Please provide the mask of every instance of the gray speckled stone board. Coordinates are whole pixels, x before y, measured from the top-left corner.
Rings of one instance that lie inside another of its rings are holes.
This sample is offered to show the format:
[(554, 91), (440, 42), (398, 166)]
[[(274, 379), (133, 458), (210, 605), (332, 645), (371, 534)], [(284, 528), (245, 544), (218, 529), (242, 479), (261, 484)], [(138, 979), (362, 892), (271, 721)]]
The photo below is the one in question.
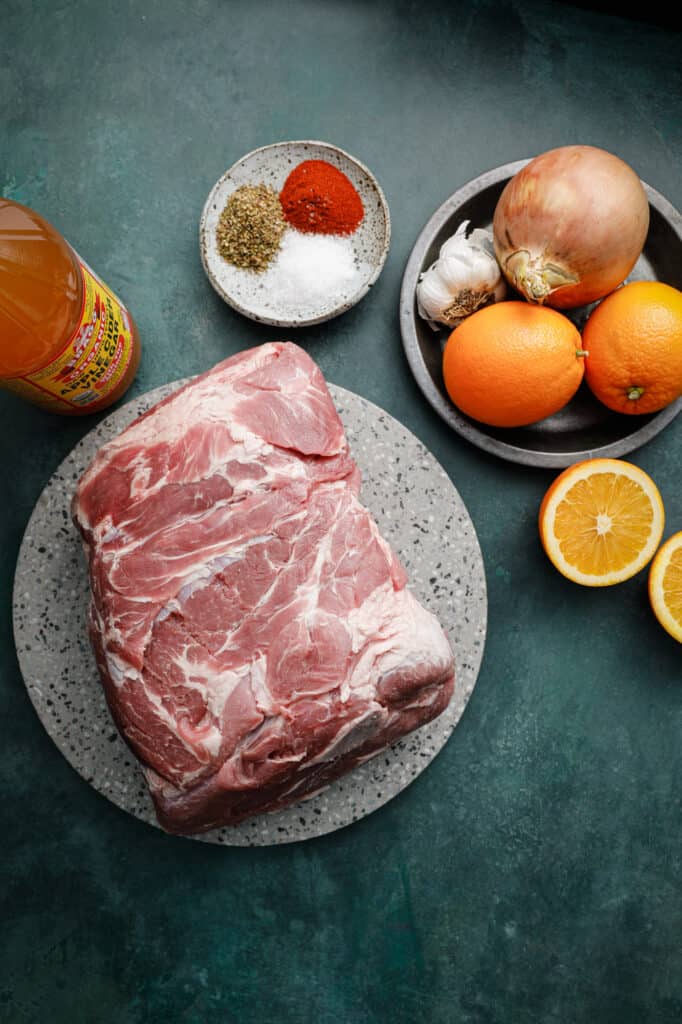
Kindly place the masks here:
[[(195, 837), (203, 841), (238, 846), (270, 845), (306, 839), (341, 828), (374, 811), (404, 789), (435, 757), (460, 719), (475, 684), (483, 653), (487, 620), (486, 586), (482, 557), (472, 522), (456, 489), (438, 462), (406, 428), (381, 409), (350, 391), (329, 386), (363, 479), (361, 497), (405, 566), (413, 591), (438, 618), (448, 633), (456, 658), (456, 694), (441, 717), (411, 734), (315, 796), (288, 809)], [(152, 825), (157, 825), (152, 803), (137, 762), (115, 729), (106, 705), (85, 629), (89, 587), (79, 539), (70, 519), (70, 502), (77, 481), (100, 445), (181, 384), (175, 381), (134, 400), (111, 414), (81, 440), (52, 476), (30, 518), (20, 551), (14, 585), (14, 628), (18, 656), (29, 696), (46, 730), (62, 754), (89, 784), (124, 810)]]

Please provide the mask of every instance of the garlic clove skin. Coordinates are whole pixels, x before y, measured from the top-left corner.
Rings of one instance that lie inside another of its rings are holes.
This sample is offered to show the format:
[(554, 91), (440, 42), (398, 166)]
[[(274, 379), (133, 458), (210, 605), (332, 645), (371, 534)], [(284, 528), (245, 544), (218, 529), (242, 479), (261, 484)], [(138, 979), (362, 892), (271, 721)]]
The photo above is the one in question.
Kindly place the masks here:
[(437, 320), (441, 312), (448, 307), (451, 301), (452, 290), (443, 280), (438, 270), (437, 264), (433, 263), (430, 268), (421, 275), (417, 289), (417, 303), (419, 315), (428, 320)]
[(474, 229), (468, 238), (466, 234), (470, 221), (464, 221), (453, 235), (442, 244), (438, 258), (420, 277), (416, 291), (417, 305), (420, 316), (429, 321), (435, 330), (440, 323), (453, 328), (463, 319), (483, 306), (503, 299), (507, 293), (506, 281), (495, 256), (492, 235), (483, 229)]
[(487, 289), (493, 291), (501, 275), (498, 267), (492, 264), (489, 257), (473, 250), (466, 260), (460, 255), (447, 254), (439, 259), (438, 266), (438, 272), (444, 284), (453, 291), (458, 289), (475, 286), (477, 290)]

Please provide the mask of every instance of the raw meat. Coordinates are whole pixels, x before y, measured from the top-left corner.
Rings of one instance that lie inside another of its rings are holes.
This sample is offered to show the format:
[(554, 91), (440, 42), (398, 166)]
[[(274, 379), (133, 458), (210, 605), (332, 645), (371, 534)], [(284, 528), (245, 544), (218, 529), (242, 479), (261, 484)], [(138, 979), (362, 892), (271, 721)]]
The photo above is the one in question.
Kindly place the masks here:
[(160, 825), (169, 832), (189, 834), (235, 823), (259, 813), (281, 808), (311, 794), (443, 711), (454, 693), (453, 655), (443, 629), (407, 588), (405, 572), (358, 498), (360, 477), (322, 373), (309, 356), (293, 343), (271, 343), (232, 356), (161, 402), (100, 449), (78, 484), (72, 514), (82, 536), (91, 585), (89, 631), (109, 707), (120, 731), (142, 764)]

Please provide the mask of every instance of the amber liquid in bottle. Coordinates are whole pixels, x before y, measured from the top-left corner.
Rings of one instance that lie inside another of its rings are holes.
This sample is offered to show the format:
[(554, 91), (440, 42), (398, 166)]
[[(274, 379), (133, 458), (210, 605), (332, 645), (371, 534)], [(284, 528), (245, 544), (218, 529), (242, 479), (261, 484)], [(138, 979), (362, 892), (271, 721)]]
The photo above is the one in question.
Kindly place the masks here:
[(41, 407), (64, 415), (82, 415), (96, 412), (114, 403), (130, 386), (137, 371), (141, 355), (138, 330), (126, 307), (82, 260), (55, 228), (29, 207), (0, 197), (0, 385)]

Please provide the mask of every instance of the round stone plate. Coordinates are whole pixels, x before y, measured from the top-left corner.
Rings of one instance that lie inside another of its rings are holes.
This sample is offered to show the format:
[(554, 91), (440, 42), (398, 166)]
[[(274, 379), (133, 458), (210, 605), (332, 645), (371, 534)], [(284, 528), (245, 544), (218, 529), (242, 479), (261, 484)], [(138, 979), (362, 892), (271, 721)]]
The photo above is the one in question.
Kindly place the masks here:
[[(200, 249), (203, 266), (214, 289), (232, 307), (252, 320), (281, 327), (298, 327), (323, 322), (339, 315), (349, 309), (364, 297), (381, 273), (389, 248), (391, 230), (389, 208), (383, 192), (373, 174), (357, 159), (334, 145), (318, 141), (291, 141), (271, 144), (248, 153), (227, 170), (215, 184), (206, 199), (200, 220)], [(280, 192), (288, 175), (297, 164), (308, 159), (324, 160), (338, 168), (349, 178), (361, 197), (365, 213), (361, 224), (349, 238), (359, 273), (352, 291), (343, 292), (333, 302), (321, 301), (307, 304), (301, 298), (293, 308), (291, 301), (278, 303), (267, 286), (267, 276), (234, 266), (221, 257), (217, 247), (216, 230), (220, 215), (231, 193), (243, 185), (265, 184)]]
[[(518, 428), (497, 428), (478, 423), (460, 413), (448, 397), (442, 378), (442, 351), (450, 332), (447, 326), (437, 332), (417, 314), (416, 289), (420, 274), (437, 258), (440, 247), (464, 220), (470, 221), (470, 227), (491, 230), (495, 206), (504, 186), (529, 160), (520, 160), (489, 171), (467, 183), (442, 204), (429, 220), (418, 237), (405, 268), (400, 297), (400, 321), (404, 350), (412, 372), (422, 392), (435, 410), (463, 438), (482, 449), (509, 461), (543, 467), (565, 467), (575, 462), (594, 457), (620, 457), (638, 448), (656, 435), (673, 420), (682, 407), (682, 398), (656, 414), (632, 416), (612, 412), (600, 403), (583, 383), (572, 400), (556, 414), (530, 426)], [(644, 249), (628, 280), (659, 280), (682, 289), (682, 216), (665, 198), (644, 182), (650, 205), (650, 227)], [(593, 305), (564, 312), (581, 328)]]
[[(361, 497), (406, 568), (413, 591), (438, 618), (450, 638), (456, 661), (456, 692), (450, 705), (440, 717), (329, 786), (327, 790), (293, 807), (195, 837), (208, 842), (242, 846), (269, 845), (307, 839), (346, 826), (377, 809), (403, 790), (435, 758), (461, 717), (476, 682), (484, 648), (487, 620), (487, 601), (484, 568), (475, 530), (460, 496), (439, 463), (407, 429), (381, 409), (343, 388), (329, 387), (345, 427), (350, 447), (363, 475)], [(22, 672), (30, 698), (47, 732), (66, 759), (87, 782), (122, 809), (152, 825), (158, 825), (140, 768), (114, 727), (107, 708), (86, 631), (89, 586), (79, 538), (70, 518), (70, 503), (77, 481), (100, 446), (184, 382), (178, 381), (139, 397), (112, 413), (83, 438), (57, 469), (42, 493), (29, 520), (21, 546), (15, 575), (13, 605), (15, 642)]]

